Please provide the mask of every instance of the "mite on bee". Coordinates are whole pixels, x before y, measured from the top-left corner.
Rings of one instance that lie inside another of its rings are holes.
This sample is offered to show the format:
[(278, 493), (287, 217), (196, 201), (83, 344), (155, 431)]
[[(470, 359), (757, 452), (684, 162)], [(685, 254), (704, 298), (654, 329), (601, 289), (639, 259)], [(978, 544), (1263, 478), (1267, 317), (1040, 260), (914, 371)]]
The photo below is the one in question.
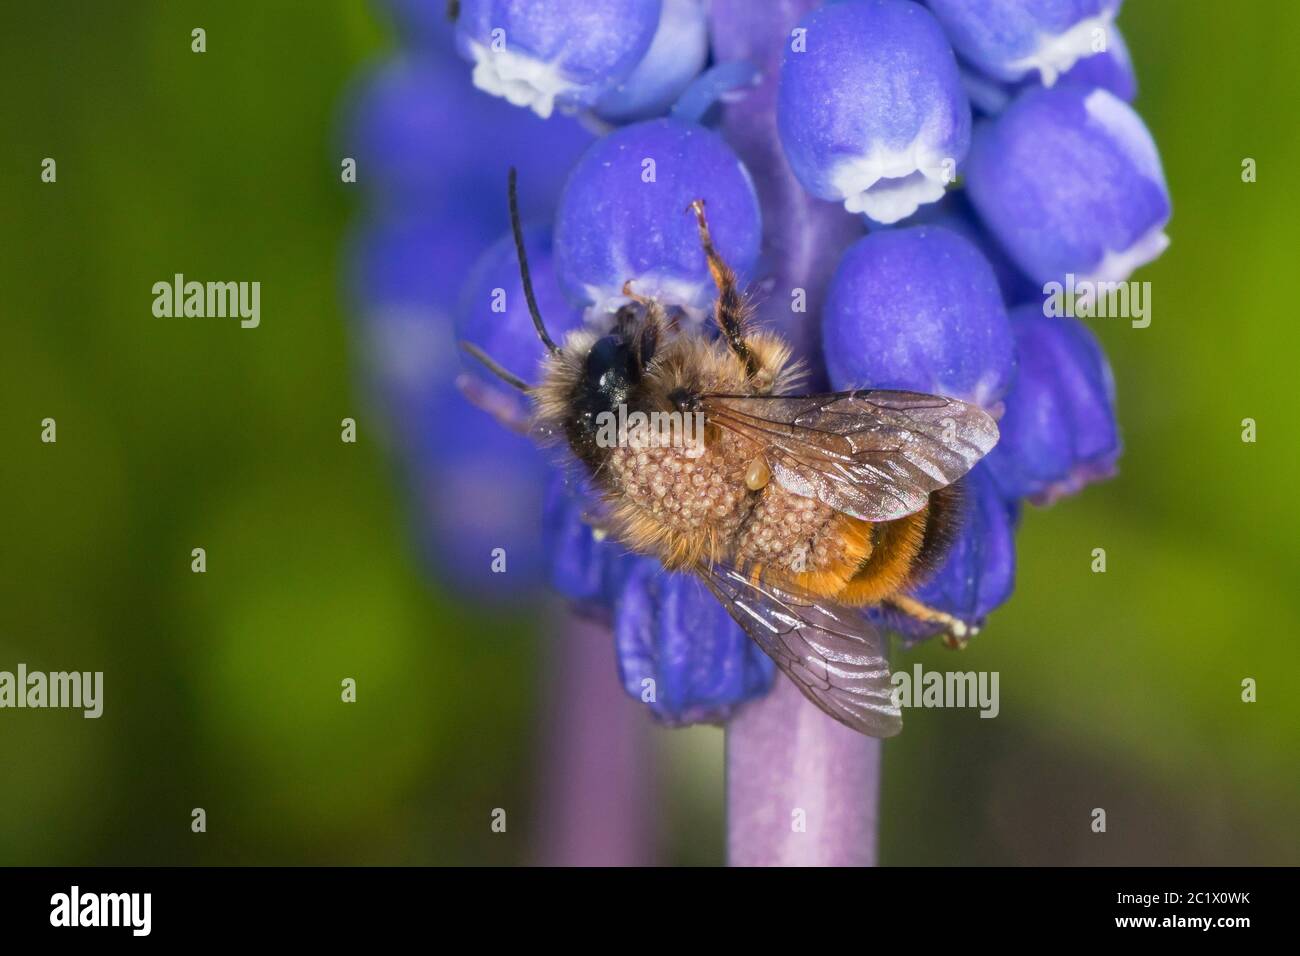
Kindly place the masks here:
[[(586, 328), (571, 332), (560, 347), (550, 337), (536, 306), (518, 216), (515, 170), (510, 171), (510, 213), (526, 299), (539, 337), (546, 349), (539, 384), (529, 385), (468, 343), (464, 346), (493, 372), (530, 397), (537, 431), (557, 437), (586, 469), (606, 502), (600, 530), (635, 552), (657, 557), (667, 569), (695, 572), (741, 626), (808, 698), (836, 719), (865, 734), (888, 737), (901, 730), (901, 713), (892, 699), (885, 640), (859, 609), (882, 604), (943, 628), (949, 641), (960, 644), (973, 632), (969, 625), (908, 596), (939, 563), (957, 530), (961, 515), (959, 479), (998, 441), (997, 425), (983, 409), (954, 399), (904, 391), (866, 390), (805, 394), (796, 391), (801, 373), (782, 337), (753, 327), (735, 275), (714, 248), (702, 200), (691, 203), (703, 252), (718, 292), (713, 311), (717, 337), (672, 315), (659, 301), (632, 293), (604, 335)], [(694, 415), (703, 425), (700, 442), (674, 441), (673, 425)]]

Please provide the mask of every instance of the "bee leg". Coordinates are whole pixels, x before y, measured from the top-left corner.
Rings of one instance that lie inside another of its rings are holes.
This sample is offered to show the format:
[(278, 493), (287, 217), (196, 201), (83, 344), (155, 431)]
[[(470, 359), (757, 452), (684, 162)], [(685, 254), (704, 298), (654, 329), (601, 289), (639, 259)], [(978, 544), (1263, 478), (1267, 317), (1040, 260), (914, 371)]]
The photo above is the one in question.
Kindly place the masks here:
[(633, 288), (633, 280), (627, 279), (622, 288), (622, 295), (644, 306), (649, 306), (653, 301), (653, 299), (644, 295), (635, 292)]
[(979, 628), (971, 625), (949, 614), (932, 608), (913, 598), (903, 595), (896, 595), (886, 599), (885, 603), (922, 622), (941, 625), (944, 629), (943, 639), (945, 646), (954, 649), (964, 649), (970, 638), (979, 632)]
[(705, 213), (703, 199), (696, 199), (689, 207), (696, 217), (702, 246), (705, 253), (709, 271), (718, 290), (718, 297), (715, 307), (715, 319), (724, 338), (731, 349), (745, 364), (748, 373), (753, 376), (758, 370), (758, 362), (746, 342), (744, 334), (745, 302), (738, 286), (735, 274), (721, 257), (714, 246)]
[(518, 403), (510, 401), (501, 390), (492, 387), (480, 379), (462, 372), (456, 379), (457, 388), (468, 402), (491, 416), (504, 427), (520, 435), (528, 436), (532, 425), (531, 417)]

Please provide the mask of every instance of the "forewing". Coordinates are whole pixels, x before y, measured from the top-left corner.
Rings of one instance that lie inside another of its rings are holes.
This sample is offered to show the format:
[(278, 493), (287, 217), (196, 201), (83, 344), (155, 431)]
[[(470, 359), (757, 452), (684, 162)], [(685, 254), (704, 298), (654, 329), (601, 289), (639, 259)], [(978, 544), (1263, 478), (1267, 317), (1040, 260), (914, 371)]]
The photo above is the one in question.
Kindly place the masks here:
[(813, 703), (836, 720), (861, 733), (876, 737), (890, 737), (902, 731), (901, 713), (893, 698), (884, 637), (861, 615), (841, 606), (750, 579), (738, 570), (720, 565), (700, 565), (697, 570), (707, 585), (741, 627)]
[(764, 453), (776, 482), (796, 495), (814, 498), (845, 514), (868, 521), (889, 521), (911, 514), (925, 505), (930, 493), (959, 479), (997, 443), (998, 431), (995, 420), (978, 406), (948, 398), (903, 391), (865, 390), (804, 396), (761, 396), (705, 395), (700, 399), (706, 420), (755, 444)]

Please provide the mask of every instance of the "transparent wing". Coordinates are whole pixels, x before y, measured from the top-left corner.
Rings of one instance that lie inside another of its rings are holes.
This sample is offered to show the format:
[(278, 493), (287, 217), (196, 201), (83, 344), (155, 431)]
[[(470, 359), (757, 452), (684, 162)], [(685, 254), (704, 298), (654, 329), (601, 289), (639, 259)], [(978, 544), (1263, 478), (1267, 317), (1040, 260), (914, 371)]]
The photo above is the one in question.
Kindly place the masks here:
[(703, 395), (700, 400), (706, 420), (756, 445), (764, 453), (775, 480), (785, 489), (803, 497), (815, 498), (845, 514), (868, 521), (890, 521), (909, 515), (925, 505), (930, 493), (959, 479), (998, 442), (998, 428), (993, 418), (977, 406), (943, 397), (900, 391), (866, 390), (801, 396)]
[(751, 579), (733, 567), (701, 565), (696, 569), (706, 584), (741, 627), (814, 704), (836, 720), (861, 733), (876, 737), (890, 737), (902, 731), (901, 711), (893, 702), (885, 639), (862, 615), (838, 605)]

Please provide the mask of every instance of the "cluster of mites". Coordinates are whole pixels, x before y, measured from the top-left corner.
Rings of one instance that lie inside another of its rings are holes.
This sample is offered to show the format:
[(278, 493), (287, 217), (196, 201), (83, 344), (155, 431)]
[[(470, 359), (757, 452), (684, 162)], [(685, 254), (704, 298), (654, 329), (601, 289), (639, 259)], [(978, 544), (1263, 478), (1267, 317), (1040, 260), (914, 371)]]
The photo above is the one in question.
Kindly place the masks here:
[(729, 557), (740, 567), (755, 564), (785, 566), (797, 571), (820, 569), (843, 559), (834, 526), (838, 513), (818, 500), (792, 494), (773, 481), (767, 464), (747, 442), (724, 435), (695, 457), (676, 447), (613, 448), (606, 467), (627, 498), (670, 528), (687, 534), (711, 529), (728, 545)]

